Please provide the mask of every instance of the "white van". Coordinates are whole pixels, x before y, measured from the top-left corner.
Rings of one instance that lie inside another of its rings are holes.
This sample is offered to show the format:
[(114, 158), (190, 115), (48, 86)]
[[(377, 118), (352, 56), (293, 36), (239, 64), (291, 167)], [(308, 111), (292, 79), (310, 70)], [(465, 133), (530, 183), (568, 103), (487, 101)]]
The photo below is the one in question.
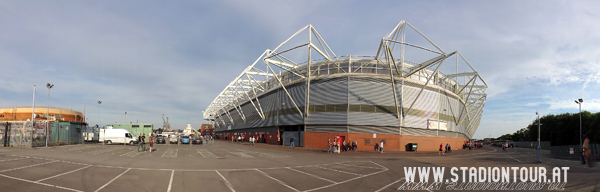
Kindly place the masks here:
[(128, 130), (124, 129), (100, 129), (99, 139), (99, 142), (106, 142), (107, 144), (118, 143), (122, 143), (120, 144), (126, 143), (130, 143), (128, 144), (133, 145), (138, 142), (136, 137), (132, 137), (132, 136)]

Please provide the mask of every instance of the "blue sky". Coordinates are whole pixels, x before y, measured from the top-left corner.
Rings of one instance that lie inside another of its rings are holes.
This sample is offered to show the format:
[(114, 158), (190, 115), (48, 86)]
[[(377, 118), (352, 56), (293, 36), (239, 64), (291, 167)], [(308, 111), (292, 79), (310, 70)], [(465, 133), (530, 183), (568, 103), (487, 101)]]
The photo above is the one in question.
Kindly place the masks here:
[(33, 85), (37, 85), (36, 105), (47, 105), (47, 81), (56, 85), (50, 92), (50, 106), (83, 111), (85, 105), (90, 124), (98, 124), (98, 100), (104, 101), (100, 106), (100, 124), (121, 123), (128, 121), (150, 123), (160, 127), (162, 114), (169, 116), (173, 128), (185, 128), (187, 123), (197, 127), (202, 123), (202, 112), (225, 86), (266, 49), (273, 49), (300, 28), (312, 23), (337, 55), (375, 55), (381, 38), (391, 31), (401, 20), (406, 20), (426, 35), (446, 52), (459, 50), (481, 75), (489, 86), (481, 124), (474, 137), (480, 138), (511, 133), (529, 124), (535, 117), (536, 108), (543, 114), (577, 112), (579, 106), (572, 101), (583, 97), (583, 111), (600, 112), (600, 29), (599, 3), (594, 1), (335, 1), (180, 1), (173, 2), (154, 1), (0, 1), (0, 24), (2, 31), (0, 37), (0, 107), (31, 106)]

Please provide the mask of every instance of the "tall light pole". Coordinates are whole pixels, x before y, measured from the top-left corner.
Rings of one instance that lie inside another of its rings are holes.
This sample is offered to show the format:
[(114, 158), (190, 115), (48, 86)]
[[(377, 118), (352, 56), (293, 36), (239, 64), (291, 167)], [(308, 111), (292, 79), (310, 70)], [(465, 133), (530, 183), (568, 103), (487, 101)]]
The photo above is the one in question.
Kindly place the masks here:
[(46, 134), (46, 147), (48, 147), (49, 133), (49, 103), (50, 89), (54, 87), (54, 84), (48, 83), (46, 85), (48, 89), (48, 105), (46, 119), (47, 119)]
[(538, 163), (541, 162), (541, 148), (540, 131), (540, 127), (541, 125), (539, 115), (539, 113), (536, 109), (536, 112), (538, 123), (537, 122), (538, 128), (538, 138), (537, 155), (537, 161)]
[(126, 121), (126, 117), (127, 111), (125, 111), (124, 115), (125, 113), (125, 124), (127, 120)]
[(98, 124), (97, 124), (99, 128), (100, 121), (99, 123), (99, 107), (102, 102), (102, 101), (99, 100), (97, 101), (98, 105)]
[[(580, 135), (579, 133), (580, 140), (579, 138), (580, 144), (580, 149), (584, 149), (582, 147), (582, 125), (581, 108), (581, 103), (583, 103), (583, 99), (581, 98), (577, 99), (579, 100), (575, 100), (575, 103), (579, 104), (579, 108), (580, 124)], [(580, 162), (583, 164), (583, 161)]]
[[(100, 125), (99, 118), (99, 110), (100, 104), (103, 102), (99, 100), (97, 101), (98, 105), (98, 125), (97, 123), (99, 129), (99, 123)], [(104, 143), (104, 139), (105, 135), (102, 136), (104, 136), (103, 139), (103, 146), (105, 142)]]

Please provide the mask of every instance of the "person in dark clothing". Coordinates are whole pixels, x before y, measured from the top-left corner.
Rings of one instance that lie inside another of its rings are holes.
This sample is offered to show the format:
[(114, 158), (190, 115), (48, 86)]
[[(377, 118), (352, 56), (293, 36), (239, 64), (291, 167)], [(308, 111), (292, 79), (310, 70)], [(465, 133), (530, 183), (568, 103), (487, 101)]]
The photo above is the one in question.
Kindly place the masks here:
[(142, 136), (141, 143), (142, 141), (142, 151), (146, 151), (145, 138), (146, 140), (145, 134), (145, 132)]
[(292, 135), (290, 138), (290, 148), (295, 148), (294, 142), (294, 138)]
[(139, 135), (138, 138), (138, 152), (140, 152), (140, 147), (142, 150), (143, 152), (143, 150), (142, 135)]

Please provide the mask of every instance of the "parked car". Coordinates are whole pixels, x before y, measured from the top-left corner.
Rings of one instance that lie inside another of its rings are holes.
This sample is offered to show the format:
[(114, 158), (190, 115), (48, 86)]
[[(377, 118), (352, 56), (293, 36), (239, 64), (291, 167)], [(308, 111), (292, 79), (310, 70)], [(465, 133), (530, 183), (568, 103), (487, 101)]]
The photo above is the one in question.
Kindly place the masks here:
[(177, 144), (179, 142), (178, 139), (177, 135), (170, 135), (169, 138), (171, 144)]
[(183, 144), (189, 144), (190, 143), (189, 136), (181, 136), (180, 142)]
[(165, 144), (166, 140), (165, 142), (165, 137), (161, 135), (159, 135), (158, 137), (157, 135), (156, 142), (158, 144)]
[(203, 137), (199, 136), (195, 136), (197, 137), (193, 137), (193, 144), (202, 144), (203, 140)]

